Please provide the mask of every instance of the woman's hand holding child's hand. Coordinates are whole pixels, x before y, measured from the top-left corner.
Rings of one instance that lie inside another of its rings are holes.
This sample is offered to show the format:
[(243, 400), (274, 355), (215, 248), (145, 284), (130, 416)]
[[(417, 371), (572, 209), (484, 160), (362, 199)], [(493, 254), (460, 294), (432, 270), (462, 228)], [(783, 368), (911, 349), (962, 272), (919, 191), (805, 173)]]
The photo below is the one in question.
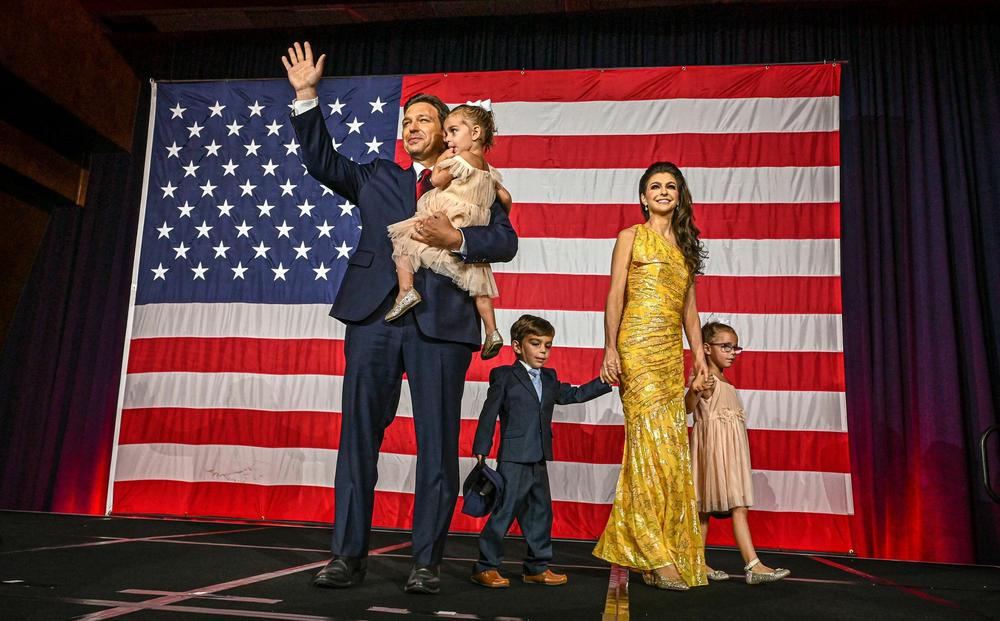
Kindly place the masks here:
[(699, 393), (708, 389), (709, 374), (703, 361), (697, 359), (694, 364), (694, 378), (689, 389)]
[(603, 383), (611, 385), (618, 382), (620, 377), (621, 363), (619, 355), (616, 349), (606, 347), (605, 352), (604, 359), (601, 366), (600, 377)]
[(714, 375), (710, 374), (705, 384), (705, 389), (699, 393), (699, 397), (702, 399), (708, 400), (713, 393), (717, 381)]

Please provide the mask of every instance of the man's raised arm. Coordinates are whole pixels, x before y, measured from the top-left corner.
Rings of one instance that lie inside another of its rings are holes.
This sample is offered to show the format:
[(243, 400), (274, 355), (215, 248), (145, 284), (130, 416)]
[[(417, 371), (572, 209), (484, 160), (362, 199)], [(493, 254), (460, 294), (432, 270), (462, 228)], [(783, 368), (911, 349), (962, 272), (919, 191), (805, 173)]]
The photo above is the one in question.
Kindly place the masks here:
[(291, 123), (302, 148), (302, 159), (310, 175), (354, 203), (359, 204), (358, 196), (360, 189), (371, 175), (378, 161), (364, 165), (359, 165), (338, 154), (334, 148), (318, 103), (317, 86), (321, 78), (326, 54), (321, 54), (315, 62), (310, 44), (306, 41), (302, 46), (296, 41), (288, 50), (288, 56), (282, 56), (282, 62), (287, 71), (288, 79), (296, 94), (295, 111), (291, 118)]

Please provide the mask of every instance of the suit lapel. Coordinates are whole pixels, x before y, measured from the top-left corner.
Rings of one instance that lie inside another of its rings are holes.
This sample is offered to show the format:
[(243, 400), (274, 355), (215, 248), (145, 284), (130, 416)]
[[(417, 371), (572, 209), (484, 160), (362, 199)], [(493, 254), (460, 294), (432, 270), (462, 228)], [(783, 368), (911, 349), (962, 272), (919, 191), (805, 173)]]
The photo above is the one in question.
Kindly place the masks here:
[(412, 165), (408, 168), (403, 170), (403, 174), (397, 176), (397, 184), (399, 191), (399, 195), (402, 199), (402, 206), (408, 217), (414, 215), (416, 208), (416, 173)]
[[(534, 386), (528, 373), (524, 366), (518, 359), (513, 364), (513, 373), (538, 402), (538, 396)], [(543, 397), (544, 395), (544, 381), (543, 383)]]
[(541, 372), (542, 390), (542, 404), (555, 400), (554, 391), (556, 381), (554, 372), (548, 369), (543, 368)]

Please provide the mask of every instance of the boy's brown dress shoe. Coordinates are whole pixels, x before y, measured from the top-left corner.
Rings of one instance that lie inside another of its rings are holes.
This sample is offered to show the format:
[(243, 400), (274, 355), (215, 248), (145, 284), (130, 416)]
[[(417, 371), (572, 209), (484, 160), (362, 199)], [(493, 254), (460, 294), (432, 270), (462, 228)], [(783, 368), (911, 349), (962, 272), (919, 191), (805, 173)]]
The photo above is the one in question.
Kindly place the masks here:
[(497, 570), (486, 570), (472, 575), (471, 580), (475, 583), (488, 588), (508, 588), (510, 583), (509, 580), (501, 576)]
[(524, 574), (522, 577), (523, 582), (527, 583), (538, 584), (549, 586), (556, 586), (566, 584), (568, 581), (568, 577), (564, 574), (557, 574), (548, 569), (547, 568), (544, 572), (532, 575)]

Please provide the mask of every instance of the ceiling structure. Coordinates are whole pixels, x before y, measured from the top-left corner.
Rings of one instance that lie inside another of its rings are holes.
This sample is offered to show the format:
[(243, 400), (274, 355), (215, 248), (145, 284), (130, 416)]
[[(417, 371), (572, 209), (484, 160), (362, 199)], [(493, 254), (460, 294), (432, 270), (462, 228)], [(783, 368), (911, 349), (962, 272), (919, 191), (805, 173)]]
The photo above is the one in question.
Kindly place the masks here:
[[(470, 16), (552, 14), (714, 4), (767, 4), (790, 3), (786, 0), (429, 0), (410, 1), (390, 0), (369, 0), (365, 2), (325, 2), (321, 0), (297, 0), (293, 3), (270, 0), (80, 0), (80, 4), (110, 33), (151, 32), (182, 32), (310, 27), (360, 23)], [(794, 4), (831, 4), (830, 0), (800, 0)], [(865, 0), (841, 1), (837, 4), (857, 3)]]

